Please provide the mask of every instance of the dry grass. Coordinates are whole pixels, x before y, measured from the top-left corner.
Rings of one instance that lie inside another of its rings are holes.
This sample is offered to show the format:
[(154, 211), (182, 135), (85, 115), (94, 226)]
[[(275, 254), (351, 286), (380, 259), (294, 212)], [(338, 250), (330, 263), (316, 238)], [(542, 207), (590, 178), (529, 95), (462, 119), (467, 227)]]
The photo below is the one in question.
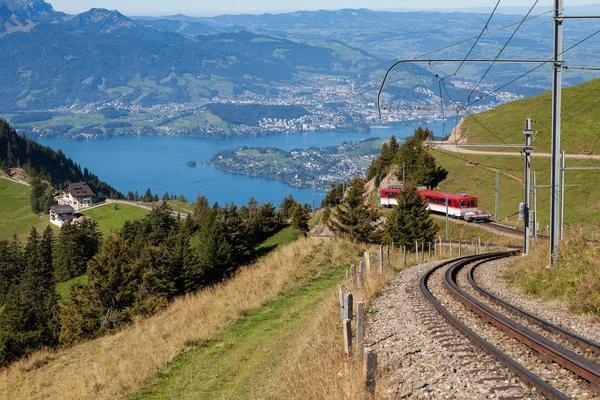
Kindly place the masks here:
[(299, 240), (249, 267), (243, 269), (227, 283), (175, 301), (165, 312), (151, 318), (139, 321), (115, 335), (84, 343), (65, 350), (37, 352), (28, 359), (19, 362), (0, 372), (0, 399), (66, 399), (117, 398), (124, 397), (141, 389), (181, 351), (187, 344), (207, 339), (219, 329), (224, 327), (265, 302), (276, 297), (308, 277), (318, 276), (326, 266), (318, 257), (326, 254), (326, 260), (344, 259), (353, 247), (344, 242), (324, 242)]
[[(557, 265), (551, 268), (547, 268), (549, 261), (549, 245), (545, 243), (537, 246), (529, 256), (519, 258), (506, 271), (505, 278), (511, 283), (524, 289), (525, 293), (546, 300), (559, 300), (567, 304), (575, 312), (593, 315), (597, 318), (600, 317), (600, 244), (596, 242), (591, 242), (580, 234), (579, 226), (567, 229), (565, 239), (560, 246), (560, 256)], [(593, 236), (598, 237), (598, 232)]]
[[(362, 359), (356, 353), (351, 359), (344, 354), (342, 328), (340, 320), (339, 300), (336, 292), (332, 291), (318, 311), (316, 316), (297, 339), (288, 353), (288, 357), (279, 364), (266, 388), (265, 398), (282, 399), (358, 399), (365, 398), (364, 380)], [(384, 275), (378, 275), (374, 269), (367, 275), (365, 291), (354, 291), (354, 303), (364, 301), (368, 311), (369, 305), (398, 273), (400, 266), (396, 264), (393, 269), (386, 269)], [(376, 398), (388, 398), (384, 383), (377, 386)], [(380, 374), (378, 381), (385, 381), (385, 377)], [(372, 247), (371, 252), (376, 250)]]

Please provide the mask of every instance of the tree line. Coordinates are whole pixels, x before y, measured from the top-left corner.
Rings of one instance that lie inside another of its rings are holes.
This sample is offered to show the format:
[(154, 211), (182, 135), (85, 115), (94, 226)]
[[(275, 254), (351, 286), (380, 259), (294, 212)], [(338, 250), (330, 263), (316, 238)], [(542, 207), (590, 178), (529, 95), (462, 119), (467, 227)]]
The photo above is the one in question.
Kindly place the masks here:
[[(0, 367), (44, 346), (64, 346), (103, 335), (132, 322), (135, 317), (150, 315), (164, 308), (174, 298), (214, 284), (228, 278), (242, 266), (260, 256), (256, 246), (280, 229), (286, 221), (303, 231), (307, 231), (311, 207), (300, 205), (290, 196), (281, 203), (279, 212), (271, 203), (259, 204), (254, 198), (240, 208), (234, 205), (210, 206), (206, 198), (199, 197), (193, 212), (185, 219), (174, 215), (165, 200), (142, 219), (126, 222), (122, 228), (103, 239), (95, 224), (89, 220), (77, 224), (67, 223), (56, 236), (48, 226), (41, 235), (33, 228), (25, 245), (21, 247), (17, 238), (0, 241), (0, 311), (0, 350)], [(72, 285), (70, 298), (61, 300), (55, 291), (56, 284), (84, 275), (86, 279)]]
[(0, 120), (0, 169), (7, 172), (13, 168), (23, 168), (28, 176), (48, 182), (52, 187), (61, 188), (70, 182), (86, 181), (99, 198), (123, 198), (122, 194), (114, 188), (102, 181), (96, 176), (69, 158), (60, 150), (56, 151), (18, 134), (6, 121)]
[[(367, 173), (367, 179), (372, 180), (378, 188), (381, 178), (394, 169), (400, 180), (402, 177), (402, 162), (406, 167), (406, 181), (397, 199), (398, 205), (393, 208), (392, 212), (385, 215), (379, 212), (374, 206), (373, 201), (366, 189), (366, 181), (357, 177), (348, 184), (332, 184), (321, 205), (323, 209), (322, 220), (336, 234), (354, 241), (369, 243), (383, 243), (412, 246), (416, 242), (433, 242), (438, 229), (429, 214), (427, 206), (418, 192), (417, 187), (422, 186), (434, 187), (446, 177), (447, 171), (437, 165), (435, 159), (423, 146), (423, 142), (433, 137), (433, 133), (427, 129), (417, 128), (413, 136), (409, 138), (400, 146), (393, 135), (388, 143), (383, 144), (379, 155), (372, 163)], [(376, 202), (381, 201), (377, 197)]]

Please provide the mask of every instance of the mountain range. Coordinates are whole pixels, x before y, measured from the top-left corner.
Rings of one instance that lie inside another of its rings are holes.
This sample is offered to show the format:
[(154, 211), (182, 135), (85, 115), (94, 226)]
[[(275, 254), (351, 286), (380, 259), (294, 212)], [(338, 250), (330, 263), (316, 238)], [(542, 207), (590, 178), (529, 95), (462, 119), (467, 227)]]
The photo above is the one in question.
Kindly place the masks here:
[[(153, 107), (180, 104), (204, 105), (213, 102), (239, 101), (266, 104), (291, 104), (302, 99), (302, 106), (340, 102), (351, 105), (344, 112), (346, 116), (371, 109), (386, 69), (396, 60), (410, 58), (479, 34), (490, 15), (481, 13), (389, 12), (365, 10), (307, 11), (280, 14), (234, 15), (200, 18), (177, 15), (158, 18), (142, 17), (132, 19), (116, 11), (93, 9), (78, 15), (70, 15), (56, 11), (44, 0), (0, 0), (0, 50), (3, 55), (3, 66), (0, 70), (0, 110), (5, 116), (34, 111), (68, 112), (75, 110), (89, 112), (108, 107), (126, 107), (149, 113)], [(457, 74), (455, 63), (405, 64), (392, 74), (385, 95), (393, 104), (427, 106), (464, 102), (487, 66), (466, 63)], [(501, 57), (548, 59), (551, 53), (552, 29), (550, 16), (546, 15), (526, 22)], [(522, 16), (497, 14), (470, 57), (493, 58), (518, 25)], [(550, 70), (542, 68), (503, 89), (499, 96), (486, 99), (489, 106), (522, 96), (532, 96), (550, 88)], [(528, 71), (528, 65), (495, 65), (480, 87), (480, 92), (492, 89)], [(589, 41), (568, 54), (569, 64), (592, 65), (600, 45)], [(593, 32), (593, 26), (579, 21), (569, 21), (565, 46)], [(428, 57), (461, 59), (473, 43), (468, 41)], [(569, 72), (564, 75), (566, 84), (576, 84), (591, 79), (589, 72)], [(328, 88), (329, 84), (349, 87), (337, 99)], [(160, 123), (173, 120), (170, 111), (165, 111)], [(436, 77), (447, 76), (443, 88)], [(200, 124), (213, 122), (208, 115)], [(123, 126), (132, 121), (118, 121)]]

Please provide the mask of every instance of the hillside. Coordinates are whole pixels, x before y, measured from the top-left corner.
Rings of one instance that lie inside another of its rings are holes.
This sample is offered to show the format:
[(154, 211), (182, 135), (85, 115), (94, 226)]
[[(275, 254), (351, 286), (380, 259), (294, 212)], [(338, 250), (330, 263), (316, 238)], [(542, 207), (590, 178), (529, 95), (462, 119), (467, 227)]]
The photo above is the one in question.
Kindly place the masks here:
[[(526, 118), (532, 118), (532, 129), (537, 132), (534, 141), (534, 152), (550, 153), (551, 147), (551, 92), (546, 92), (538, 96), (505, 104), (494, 109), (465, 118), (462, 125), (461, 137), (470, 143), (501, 143), (500, 138), (507, 143), (524, 143), (523, 131)], [(566, 153), (578, 154), (584, 151), (597, 154), (600, 150), (597, 144), (600, 137), (600, 127), (597, 122), (597, 108), (600, 103), (600, 78), (583, 84), (563, 89), (562, 106), (562, 125), (561, 146)]]
[(111, 231), (116, 231), (122, 228), (122, 227), (126, 221), (133, 221), (141, 218), (148, 214), (148, 210), (128, 204), (107, 204), (102, 206), (82, 211), (79, 213), (90, 218), (98, 224), (98, 228), (103, 234), (107, 234)]
[[(440, 189), (455, 192), (466, 192), (480, 197), (482, 209), (493, 213), (495, 205), (495, 169), (500, 170), (500, 219), (517, 225), (516, 215), (519, 203), (523, 201), (524, 180), (524, 163), (521, 156), (512, 156), (468, 154), (440, 149), (435, 153), (437, 161), (450, 172), (448, 178), (440, 185)], [(533, 145), (534, 153), (549, 153), (551, 145), (551, 93), (547, 92), (533, 98), (516, 101), (470, 117), (463, 118), (461, 138), (470, 143), (524, 143), (523, 131), (526, 118), (532, 118), (533, 131), (537, 131)], [(597, 146), (600, 130), (597, 121), (597, 106), (600, 102), (600, 79), (563, 90), (562, 148), (569, 154), (581, 155), (582, 151), (596, 154), (600, 150)], [(580, 224), (586, 228), (595, 227), (600, 216), (600, 191), (595, 183), (597, 179), (597, 171), (567, 171), (566, 184), (579, 184), (581, 187), (566, 187), (565, 200), (569, 206), (565, 208), (565, 224)], [(546, 227), (549, 223), (550, 188), (538, 188), (537, 197), (539, 232), (546, 233)], [(538, 185), (550, 185), (550, 157), (532, 157), (532, 171), (536, 171)], [(600, 161), (582, 155), (582, 159), (567, 159), (567, 167), (600, 167)], [(514, 150), (489, 148), (484, 150), (497, 152)], [(466, 161), (477, 162), (477, 167)]]
[(37, 216), (31, 211), (30, 200), (31, 187), (25, 185), (13, 182), (0, 176), (0, 239), (11, 239), (15, 234), (22, 240), (30, 233), (32, 227), (36, 228), (40, 231), (46, 226), (50, 224), (48, 215)]
[(62, 151), (56, 151), (18, 134), (6, 121), (0, 120), (0, 170), (7, 171), (12, 168), (23, 168), (30, 177), (37, 176), (50, 182), (56, 189), (60, 189), (66, 184), (72, 182), (86, 181), (99, 198), (118, 198), (122, 196), (119, 192), (93, 174), (89, 172), (87, 168), (83, 168), (65, 155)]
[[(169, 383), (156, 373), (170, 365), (175, 369), (194, 367), (183, 356), (196, 357), (197, 353), (212, 349), (217, 352), (225, 352), (235, 372), (242, 372), (234, 377), (228, 374), (220, 377), (222, 383), (229, 382), (220, 394), (226, 395), (229, 391), (265, 390), (256, 386), (252, 380), (243, 379), (246, 369), (239, 357), (246, 359), (248, 349), (259, 347), (252, 359), (269, 363), (276, 362), (282, 375), (288, 365), (303, 354), (306, 342), (314, 339), (305, 337), (307, 327), (322, 321), (319, 313), (325, 300), (330, 304), (332, 289), (341, 281), (344, 267), (358, 261), (356, 245), (344, 242), (330, 243), (301, 240), (268, 256), (251, 267), (242, 269), (231, 281), (177, 300), (165, 311), (151, 318), (138, 320), (135, 324), (113, 335), (77, 345), (69, 349), (37, 353), (29, 359), (16, 363), (9, 369), (0, 372), (0, 396), (14, 398), (110, 398), (127, 396), (143, 390), (149, 384), (160, 384), (151, 388), (152, 393), (164, 390), (165, 395), (174, 394), (164, 385)], [(230, 343), (232, 333), (241, 349), (218, 345), (223, 341)], [(285, 342), (295, 332), (301, 332), (304, 340)], [(269, 374), (261, 375), (261, 382), (268, 383)], [(272, 388), (279, 393), (282, 388), (280, 383)], [(274, 341), (265, 344), (264, 337), (271, 337)], [(211, 361), (211, 356), (202, 356), (200, 360)], [(178, 354), (177, 363), (170, 363)], [(183, 395), (179, 387), (176, 396)], [(194, 379), (195, 384), (205, 384)], [(269, 315), (279, 316), (283, 312), (281, 319)], [(238, 336), (241, 331), (245, 337)]]
[[(220, 33), (190, 37), (136, 22), (115, 11), (93, 9), (75, 16), (67, 16), (52, 23), (40, 21), (29, 25), (27, 30), (19, 31), (0, 37), (0, 49), (4, 55), (5, 65), (0, 74), (4, 95), (0, 100), (0, 107), (4, 112), (55, 108), (118, 100), (125, 104), (137, 104), (148, 107), (160, 104), (181, 103), (247, 91), (264, 96), (273, 83), (293, 82), (298, 73), (333, 73), (351, 76), (383, 66), (380, 60), (367, 54), (355, 54), (359, 59), (349, 63), (343, 49), (315, 46), (248, 32)], [(35, 56), (43, 51), (44, 58)]]

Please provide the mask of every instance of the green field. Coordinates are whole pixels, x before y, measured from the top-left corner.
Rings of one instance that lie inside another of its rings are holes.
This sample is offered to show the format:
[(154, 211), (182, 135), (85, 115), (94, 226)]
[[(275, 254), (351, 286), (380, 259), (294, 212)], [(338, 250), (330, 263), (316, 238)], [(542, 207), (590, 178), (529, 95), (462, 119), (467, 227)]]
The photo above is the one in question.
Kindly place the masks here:
[[(508, 143), (524, 143), (523, 131), (526, 118), (532, 118), (532, 129), (538, 132), (534, 141), (534, 151), (549, 153), (551, 146), (551, 92), (547, 92), (542, 95), (509, 103), (488, 111), (475, 115), (475, 118), (466, 118), (462, 136), (472, 143), (501, 143), (499, 137)], [(561, 146), (565, 152), (579, 154), (583, 150), (598, 153), (600, 149), (597, 144), (600, 133), (600, 126), (597, 119), (598, 102), (600, 98), (600, 79), (564, 89), (562, 100), (562, 125)]]
[(290, 343), (310, 324), (315, 312), (342, 278), (344, 269), (339, 266), (330, 267), (322, 276), (297, 284), (296, 288), (255, 310), (220, 332), (208, 340), (197, 343), (192, 343), (172, 362), (167, 370), (159, 373), (158, 378), (150, 387), (133, 397), (135, 399), (195, 399), (200, 397), (204, 399), (233, 399), (260, 398), (265, 392), (265, 386), (271, 377), (269, 369), (278, 367), (289, 355)]
[(126, 221), (135, 220), (143, 217), (149, 213), (148, 210), (135, 206), (124, 204), (106, 204), (106, 205), (80, 212), (80, 214), (87, 216), (97, 223), (100, 231), (104, 234), (118, 230), (123, 226)]
[(0, 239), (5, 239), (10, 238), (16, 234), (20, 238), (26, 238), (33, 226), (41, 230), (50, 224), (48, 215), (35, 216), (32, 212), (30, 206), (30, 194), (31, 188), (25, 185), (13, 182), (7, 179), (0, 178)]
[[(481, 155), (469, 155), (469, 159), (475, 160), (481, 164), (477, 166), (470, 165), (456, 154), (438, 152), (434, 154), (438, 163), (449, 171), (448, 178), (439, 185), (438, 190), (455, 193), (464, 192), (479, 198), (481, 209), (493, 214), (495, 210), (495, 169), (500, 169), (499, 190), (499, 221), (515, 226), (522, 226), (522, 222), (517, 221), (518, 208), (524, 197), (524, 161), (519, 157), (512, 157)], [(566, 182), (570, 184), (581, 184), (581, 187), (567, 187), (565, 191), (565, 202), (569, 205), (565, 209), (565, 224), (580, 224), (588, 230), (597, 226), (600, 219), (600, 191), (596, 183), (598, 171), (567, 171)], [(549, 223), (550, 201), (550, 189), (546, 187), (537, 189), (537, 203), (539, 232), (544, 234)], [(536, 171), (538, 185), (548, 185), (550, 181), (550, 158), (534, 158), (532, 160), (532, 171)], [(569, 166), (597, 166), (599, 162), (591, 160), (569, 160)]]

